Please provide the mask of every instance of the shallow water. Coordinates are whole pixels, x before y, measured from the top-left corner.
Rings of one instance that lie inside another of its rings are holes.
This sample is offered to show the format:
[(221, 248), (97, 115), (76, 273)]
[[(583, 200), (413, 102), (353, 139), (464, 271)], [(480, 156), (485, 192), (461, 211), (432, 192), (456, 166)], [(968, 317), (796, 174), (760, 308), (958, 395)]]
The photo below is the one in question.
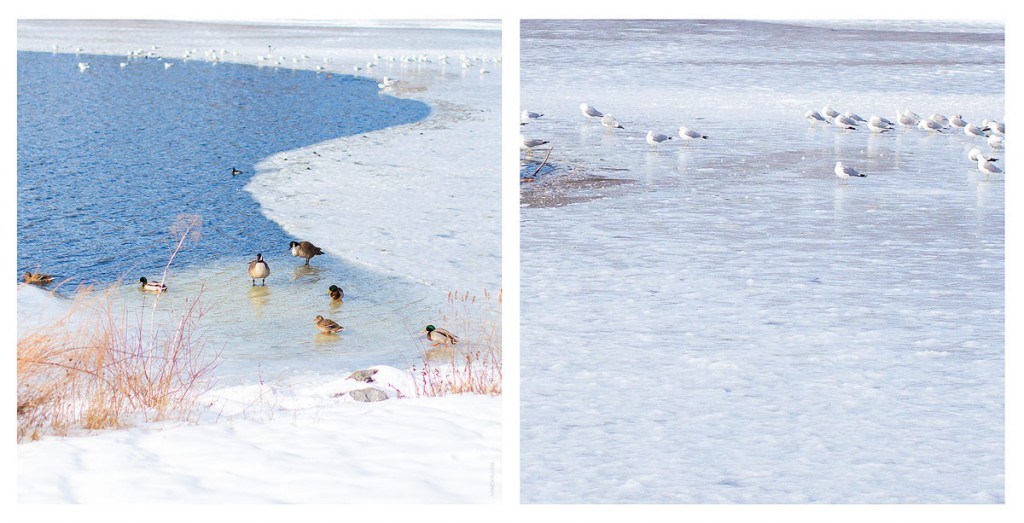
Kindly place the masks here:
[[(130, 325), (156, 298), (139, 290), (138, 277), (166, 281), (171, 291), (161, 297), (158, 319), (173, 324), (167, 311), (179, 311), (198, 297), (206, 312), (199, 328), (208, 349), (223, 355), (217, 374), (221, 383), (251, 382), (304, 372), (333, 373), (375, 364), (402, 366), (417, 360), (424, 343), (420, 330), (439, 317), (436, 290), (325, 254), (314, 258), (308, 268), (288, 251), (289, 236), (276, 224), (265, 218), (245, 186), (259, 160), (278, 152), (424, 118), (431, 110), (423, 103), (380, 95), (374, 80), (250, 66), (174, 60), (170, 69), (157, 60), (133, 60), (121, 69), (118, 57), (19, 52), (19, 172), (18, 245), (19, 269), (52, 273), (62, 283), (57, 292), (71, 294), (79, 283), (118, 284)], [(189, 237), (165, 276), (163, 272), (180, 233), (171, 233), (180, 213), (199, 215), (202, 221), (198, 238)], [(246, 266), (260, 251), (272, 268), (265, 286), (252, 287)], [(334, 319), (347, 328), (341, 335), (321, 335), (312, 324), (317, 314)], [(346, 297), (342, 305), (332, 305), (326, 292), (331, 283), (344, 288)], [(80, 74), (76, 63), (88, 62), (91, 68)], [(244, 173), (232, 177), (233, 166)]]
[[(546, 115), (526, 127), (528, 136), (552, 141), (554, 171), (522, 187), (522, 498), (524, 502), (719, 503), (1002, 502), (1003, 494), (1004, 179), (983, 176), (965, 156), (973, 141), (962, 134), (928, 135), (915, 129), (881, 135), (806, 124), (802, 113), (824, 106), (894, 119), (895, 109), (909, 108), (921, 114), (962, 112), (966, 120), (1003, 119), (1002, 28), (984, 25), (953, 34), (936, 25), (912, 24), (913, 32), (894, 32), (892, 25), (801, 25), (731, 21), (522, 21), (522, 106)], [(673, 135), (684, 124), (710, 137), (687, 145), (677, 138), (652, 149), (643, 139), (649, 129)], [(626, 129), (610, 132), (578, 112), (582, 101), (616, 117)], [(838, 159), (869, 175), (840, 186), (831, 170)], [(618, 181), (575, 189), (590, 179)], [(562, 197), (560, 206), (543, 204), (549, 195)]]

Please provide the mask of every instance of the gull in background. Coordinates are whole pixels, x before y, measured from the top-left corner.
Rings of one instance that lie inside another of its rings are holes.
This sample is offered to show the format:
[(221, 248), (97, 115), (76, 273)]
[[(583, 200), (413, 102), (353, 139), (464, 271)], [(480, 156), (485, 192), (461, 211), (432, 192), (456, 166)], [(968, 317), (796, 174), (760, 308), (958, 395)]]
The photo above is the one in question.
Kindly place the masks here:
[(866, 177), (866, 175), (861, 173), (850, 167), (845, 167), (841, 161), (837, 161), (834, 170), (835, 174), (839, 179), (839, 183), (846, 183), (850, 177)]
[(836, 111), (829, 106), (825, 105), (820, 113), (830, 122), (840, 115), (840, 112)]
[(521, 134), (521, 150), (526, 150), (528, 155), (531, 154), (533, 148), (550, 143), (546, 140), (536, 139), (529, 139)]
[(962, 128), (967, 127), (965, 126), (969, 125), (965, 120), (964, 121), (961, 114), (957, 114), (949, 118), (949, 124), (951, 127)]
[(929, 119), (934, 122), (938, 123), (943, 126), (947, 125), (949, 122), (946, 116), (936, 113), (929, 118)]
[(876, 115), (874, 115), (869, 118), (868, 122), (868, 126), (871, 131), (875, 133), (880, 133), (893, 130), (892, 123)]
[(812, 110), (808, 110), (804, 115), (805, 119), (811, 124), (815, 124), (818, 122), (828, 122), (818, 111)]
[(589, 119), (596, 118), (600, 118), (605, 115), (601, 112), (585, 103), (581, 103), (580, 108), (581, 112)]
[(987, 143), (990, 147), (994, 149), (1004, 149), (1004, 141), (1003, 137), (995, 134), (988, 137)]
[(857, 129), (857, 121), (851, 118), (844, 115), (839, 115), (834, 118), (833, 123), (838, 126), (844, 127), (848, 129), (853, 130)]
[(972, 123), (968, 123), (962, 128), (966, 136), (973, 137), (986, 137), (985, 131), (989, 128), (980, 128)]
[(1005, 127), (1004, 123), (990, 120), (984, 118), (980, 127), (986, 127), (990, 128), (992, 133), (1000, 136), (1004, 136), (1005, 132)]
[(539, 118), (544, 115), (542, 113), (532, 112), (526, 109), (525, 108), (521, 114), (521, 122), (526, 122), (531, 119), (535, 119)]
[(997, 161), (998, 159), (993, 157), (985, 156), (982, 150), (978, 147), (973, 147), (968, 153), (968, 159), (972, 162), (977, 162), (979, 158), (983, 158), (988, 161)]
[(704, 139), (708, 139), (708, 136), (704, 135), (697, 131), (689, 129), (685, 126), (681, 126), (679, 129), (679, 133), (680, 137), (687, 141), (687, 146), (691, 140), (699, 138)]
[(843, 113), (843, 117), (844, 116), (853, 120), (859, 123), (861, 122), (865, 122), (866, 120), (858, 115), (854, 113), (851, 111), (847, 111)]
[(977, 161), (977, 165), (980, 172), (984, 173), (987, 177), (993, 174), (999, 174), (1003, 172), (1002, 170), (993, 163), (985, 158), (985, 157), (979, 154)]
[(923, 119), (918, 122), (918, 128), (928, 131), (937, 132), (942, 132), (943, 126), (937, 122), (933, 120), (929, 119)]
[(656, 133), (652, 130), (649, 130), (646, 137), (646, 141), (652, 146), (656, 148), (658, 144), (673, 138), (661, 133)]
[(624, 129), (624, 128), (615, 118), (610, 115), (604, 115), (601, 120), (602, 125), (610, 130), (615, 128)]
[(920, 120), (920, 117), (908, 110), (901, 111), (897, 111), (897, 120), (899, 124), (905, 127), (911, 127), (917, 125)]

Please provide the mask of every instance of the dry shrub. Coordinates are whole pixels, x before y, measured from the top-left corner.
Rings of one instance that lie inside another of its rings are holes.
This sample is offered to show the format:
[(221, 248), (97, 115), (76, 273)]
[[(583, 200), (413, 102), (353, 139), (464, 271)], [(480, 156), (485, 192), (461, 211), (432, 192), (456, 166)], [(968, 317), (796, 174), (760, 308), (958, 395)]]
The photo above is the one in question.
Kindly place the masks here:
[(424, 345), (421, 352), (423, 363), (420, 368), (413, 366), (418, 395), (431, 397), (465, 393), (500, 395), (502, 390), (501, 290), (496, 297), (485, 290), (482, 299), (465, 293), (449, 292), (446, 311), (442, 311), (440, 320), (435, 325), (445, 328), (459, 337), (459, 343), (450, 347), (430, 347), (424, 336)]
[[(18, 441), (34, 440), (48, 434), (65, 435), (76, 429), (100, 429), (124, 427), (136, 422), (188, 418), (197, 396), (213, 384), (209, 381), (220, 354), (207, 354), (203, 337), (197, 333), (197, 326), (205, 311), (197, 299), (191, 300), (180, 313), (165, 313), (143, 306), (132, 321), (124, 308), (114, 310), (116, 288), (97, 294), (87, 290), (79, 292), (67, 314), (18, 338)], [(152, 318), (164, 314), (170, 321), (170, 328)]]
[[(197, 297), (187, 301), (183, 312), (159, 310), (160, 294), (153, 298), (151, 308), (144, 301), (133, 320), (124, 305), (116, 306), (117, 285), (101, 293), (86, 288), (78, 291), (67, 314), (19, 336), (17, 353), (18, 399), (18, 441), (35, 440), (45, 435), (66, 435), (75, 430), (117, 428), (140, 422), (173, 419), (187, 419), (198, 396), (212, 385), (210, 379), (220, 357), (219, 352), (209, 355), (197, 326), (207, 310), (200, 306), (201, 290)], [(172, 235), (180, 237), (173, 249), (164, 272), (165, 279), (172, 260), (188, 239), (199, 240), (201, 217), (182, 214), (171, 228)]]

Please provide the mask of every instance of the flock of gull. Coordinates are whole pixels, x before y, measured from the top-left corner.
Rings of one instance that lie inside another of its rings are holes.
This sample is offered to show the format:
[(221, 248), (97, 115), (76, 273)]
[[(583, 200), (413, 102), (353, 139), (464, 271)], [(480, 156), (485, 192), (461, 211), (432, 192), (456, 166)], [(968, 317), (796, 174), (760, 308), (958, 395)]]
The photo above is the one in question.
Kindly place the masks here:
[[(395, 56), (388, 54), (375, 53), (370, 61), (352, 66), (353, 74), (365, 74), (372, 71), (383, 63), (390, 65), (395, 63), (420, 65), (436, 63), (444, 67), (450, 64), (457, 64), (464, 70), (476, 69), (481, 75), (490, 73), (487, 63), (500, 64), (502, 58), (462, 54), (456, 57), (441, 53), (434, 58), (424, 54)], [(334, 58), (327, 56), (319, 60), (313, 58), (306, 53), (291, 57), (275, 53), (275, 47), (268, 45), (266, 54), (256, 55), (256, 66), (278, 68), (282, 67), (307, 68), (314, 63), (313, 69), (318, 73), (326, 73), (328, 77), (339, 68), (334, 65)], [(187, 49), (179, 58), (182, 62), (201, 60), (215, 64), (230, 60), (240, 62), (238, 51), (230, 51), (226, 49), (209, 49), (201, 53), (198, 49)], [(131, 49), (125, 53), (126, 61), (119, 62), (119, 67), (123, 69), (129, 66), (131, 61), (140, 59), (162, 61), (165, 69), (170, 69), (175, 62), (168, 61), (174, 58), (160, 53), (158, 45), (152, 45), (149, 50), (143, 48)], [(378, 82), (378, 87), (383, 90), (393, 89), (399, 80), (385, 76)], [(87, 61), (77, 63), (80, 72), (85, 73), (92, 67)], [(83, 48), (68, 48), (77, 55), (86, 52)], [(52, 46), (53, 53), (61, 52), (62, 48), (56, 44)]]
[[(821, 111), (809, 110), (803, 116), (812, 125), (829, 124), (845, 130), (856, 131), (863, 125), (873, 133), (881, 133), (892, 132), (899, 127), (905, 130), (916, 128), (929, 133), (946, 134), (962, 133), (971, 139), (984, 138), (990, 150), (987, 154), (979, 147), (972, 147), (967, 156), (986, 177), (1004, 172), (994, 162), (999, 160), (990, 154), (994, 151), (1004, 149), (1005, 123), (986, 119), (977, 124), (965, 121), (960, 113), (950, 117), (937, 113), (925, 118), (908, 109), (895, 111), (896, 123), (874, 114), (867, 120), (849, 110), (841, 113), (826, 105)], [(834, 171), (841, 183), (845, 183), (851, 177), (862, 177), (867, 176), (837, 161)]]
[[(968, 157), (986, 177), (1004, 172), (994, 163), (998, 160), (991, 152), (1004, 149), (1005, 125), (1001, 122), (985, 119), (976, 124), (965, 121), (960, 113), (949, 117), (936, 113), (926, 119), (908, 109), (896, 112), (896, 122), (874, 115), (866, 119), (851, 111), (839, 112), (826, 105), (821, 111), (807, 110), (803, 117), (812, 125), (831, 125), (849, 132), (865, 128), (874, 133), (894, 132), (899, 126), (905, 130), (915, 128), (931, 133), (943, 134), (962, 133), (971, 139), (984, 138), (989, 148), (987, 153), (979, 147), (973, 147), (968, 153)], [(624, 128), (615, 118), (585, 103), (580, 103), (580, 111), (589, 120), (599, 119), (602, 125), (610, 131)], [(833, 170), (840, 184), (845, 184), (852, 177), (866, 177), (866, 175), (838, 160)], [(534, 148), (549, 144), (549, 140), (530, 138), (520, 133), (520, 149), (530, 156)], [(652, 148), (676, 138), (653, 130), (647, 130), (646, 141)], [(687, 142), (696, 139), (709, 139), (705, 135), (684, 125), (678, 128), (678, 137)], [(526, 126), (530, 121), (540, 118), (543, 114), (524, 109), (520, 116), (520, 126)]]

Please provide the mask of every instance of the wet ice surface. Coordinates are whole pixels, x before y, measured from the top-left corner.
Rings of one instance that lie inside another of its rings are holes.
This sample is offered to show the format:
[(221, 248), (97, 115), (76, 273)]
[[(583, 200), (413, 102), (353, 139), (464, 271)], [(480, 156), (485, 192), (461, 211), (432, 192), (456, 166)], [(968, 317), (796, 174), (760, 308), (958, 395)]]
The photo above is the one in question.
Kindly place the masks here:
[[(802, 112), (824, 106), (892, 119), (897, 108), (962, 115), (969, 121), (1003, 118), (1002, 28), (981, 26), (984, 37), (972, 43), (921, 24), (917, 33), (792, 26), (743, 22), (620, 22), (613, 32), (602, 22), (523, 21), (522, 106), (546, 114), (523, 128), (528, 136), (552, 141), (554, 172), (525, 184), (522, 214), (522, 498), (524, 502), (783, 503), (990, 503), (1003, 501), (1003, 371), (1004, 179), (983, 176), (965, 156), (973, 141), (961, 134), (927, 135), (917, 129), (881, 135), (806, 124)], [(675, 136), (681, 124), (710, 135), (685, 146), (678, 137), (653, 149), (643, 140), (648, 129)], [(580, 101), (616, 117), (626, 129), (609, 132), (579, 112)], [(839, 186), (832, 170), (837, 160), (869, 175)], [(574, 187), (594, 178), (628, 180), (620, 183)], [(988, 72), (999, 74), (988, 84), (970, 80)], [(554, 206), (541, 201), (553, 195), (567, 199)]]

